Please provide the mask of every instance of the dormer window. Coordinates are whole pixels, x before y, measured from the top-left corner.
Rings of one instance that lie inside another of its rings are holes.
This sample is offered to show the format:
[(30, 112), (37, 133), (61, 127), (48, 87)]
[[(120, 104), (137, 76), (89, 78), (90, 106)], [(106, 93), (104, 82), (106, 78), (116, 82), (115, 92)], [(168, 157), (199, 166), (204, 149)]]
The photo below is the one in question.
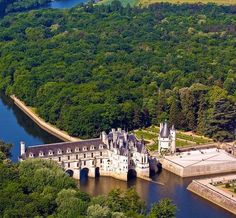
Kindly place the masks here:
[(80, 148), (76, 147), (75, 150), (75, 152), (79, 152), (80, 150)]
[(49, 150), (48, 154), (49, 156), (53, 155), (53, 151), (51, 150)]
[(31, 151), (29, 154), (29, 157), (33, 158), (34, 156), (34, 155)]
[(94, 150), (95, 149), (93, 144), (92, 146), (91, 144), (90, 149), (90, 150)]
[(85, 145), (83, 148), (83, 151), (87, 151), (87, 147)]
[(44, 155), (43, 151), (40, 151), (39, 153), (39, 157), (43, 157)]
[(103, 149), (103, 145), (101, 143), (99, 146), (99, 149)]
[(60, 149), (58, 149), (57, 154), (62, 154), (62, 150)]
[(71, 153), (71, 149), (69, 148), (67, 148), (67, 153)]

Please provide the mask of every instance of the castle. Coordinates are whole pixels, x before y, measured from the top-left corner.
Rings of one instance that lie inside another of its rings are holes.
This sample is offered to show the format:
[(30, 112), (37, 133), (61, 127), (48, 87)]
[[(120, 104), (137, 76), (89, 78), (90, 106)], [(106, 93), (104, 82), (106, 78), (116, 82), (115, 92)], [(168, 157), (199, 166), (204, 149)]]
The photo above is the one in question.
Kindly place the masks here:
[(168, 124), (165, 120), (165, 122), (160, 124), (160, 132), (158, 138), (158, 154), (164, 154), (169, 153), (174, 154), (176, 150), (176, 131), (173, 125), (170, 129), (168, 126)]
[(80, 179), (83, 174), (90, 177), (95, 177), (99, 175), (104, 176), (110, 176), (117, 179), (127, 181), (130, 176), (141, 177), (139, 178), (149, 177), (150, 168), (149, 163), (149, 155), (143, 140), (138, 140), (134, 134), (130, 134), (119, 128), (117, 130), (113, 129), (107, 135), (106, 132), (102, 132), (100, 138), (93, 139), (74, 142), (66, 142), (33, 146), (26, 147), (24, 142), (21, 142), (21, 159), (34, 158), (50, 159), (56, 161), (68, 174), (76, 179)]

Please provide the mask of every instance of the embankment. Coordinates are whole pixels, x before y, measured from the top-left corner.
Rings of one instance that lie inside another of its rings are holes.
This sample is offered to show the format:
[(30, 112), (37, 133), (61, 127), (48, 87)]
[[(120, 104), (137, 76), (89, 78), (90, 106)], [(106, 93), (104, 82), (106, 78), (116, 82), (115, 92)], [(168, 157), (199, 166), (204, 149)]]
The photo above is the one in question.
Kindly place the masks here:
[(193, 180), (187, 188), (190, 191), (198, 195), (227, 210), (234, 214), (236, 214), (236, 202), (235, 198), (227, 196), (227, 193), (225, 193), (221, 191), (216, 190), (215, 187), (209, 184), (205, 184), (199, 180)]
[(79, 138), (71, 137), (69, 134), (46, 122), (36, 114), (20, 100), (15, 96), (13, 95), (12, 94), (11, 98), (14, 102), (16, 106), (24, 112), (29, 117), (40, 127), (49, 133), (64, 141), (69, 141), (74, 142), (72, 141), (77, 141), (82, 140)]

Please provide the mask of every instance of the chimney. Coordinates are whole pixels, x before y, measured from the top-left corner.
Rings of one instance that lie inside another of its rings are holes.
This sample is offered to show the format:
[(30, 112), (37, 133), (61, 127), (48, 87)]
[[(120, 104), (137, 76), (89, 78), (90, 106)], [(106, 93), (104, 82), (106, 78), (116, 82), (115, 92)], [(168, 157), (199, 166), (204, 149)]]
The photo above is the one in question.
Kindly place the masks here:
[(25, 153), (25, 149), (26, 151), (25, 146), (25, 142), (21, 141), (20, 144), (20, 154), (22, 157)]

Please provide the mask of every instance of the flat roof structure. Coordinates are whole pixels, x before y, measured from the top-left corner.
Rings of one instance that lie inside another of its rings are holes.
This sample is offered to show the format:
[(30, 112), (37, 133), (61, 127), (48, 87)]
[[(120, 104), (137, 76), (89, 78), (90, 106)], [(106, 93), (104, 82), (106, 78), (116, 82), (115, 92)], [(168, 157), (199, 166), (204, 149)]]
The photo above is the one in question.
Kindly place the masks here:
[(166, 156), (162, 161), (163, 168), (168, 170), (182, 177), (196, 176), (214, 174), (219, 173), (232, 172), (236, 172), (236, 158), (222, 149), (211, 148), (209, 149), (205, 149), (188, 151), (180, 153), (176, 153), (175, 155), (170, 156)]

